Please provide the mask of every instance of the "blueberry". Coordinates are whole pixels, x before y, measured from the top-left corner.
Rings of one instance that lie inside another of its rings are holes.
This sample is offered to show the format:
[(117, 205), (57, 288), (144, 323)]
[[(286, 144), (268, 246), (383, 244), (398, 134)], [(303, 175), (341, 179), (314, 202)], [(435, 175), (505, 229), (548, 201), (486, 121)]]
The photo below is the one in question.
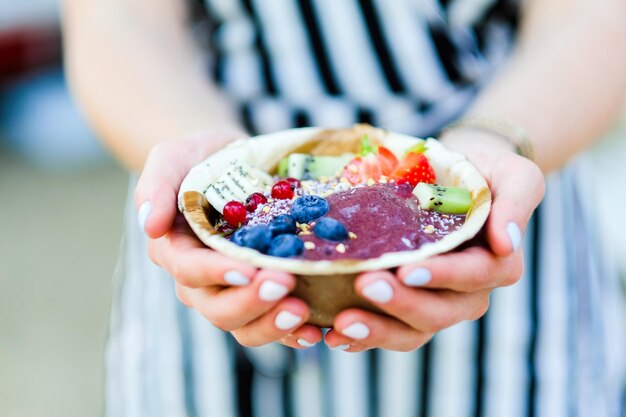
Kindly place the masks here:
[(313, 195), (307, 195), (298, 198), (294, 202), (291, 209), (291, 214), (298, 223), (308, 223), (325, 215), (329, 209), (329, 205), (326, 199)]
[(274, 218), (268, 225), (271, 231), (273, 236), (284, 234), (295, 234), (297, 229), (296, 228), (296, 223), (293, 217), (286, 215), (279, 215)]
[(231, 241), (240, 246), (255, 249), (265, 254), (268, 249), (272, 239), (272, 233), (268, 226), (246, 226), (237, 230), (232, 236)]
[(333, 241), (341, 241), (347, 239), (347, 231), (343, 224), (336, 220), (331, 218), (326, 217), (317, 221), (314, 230), (315, 235), (321, 238)]
[(287, 258), (299, 255), (303, 252), (304, 248), (304, 244), (300, 238), (294, 235), (290, 234), (282, 234), (275, 237), (272, 241), (268, 250), (268, 254), (274, 256)]

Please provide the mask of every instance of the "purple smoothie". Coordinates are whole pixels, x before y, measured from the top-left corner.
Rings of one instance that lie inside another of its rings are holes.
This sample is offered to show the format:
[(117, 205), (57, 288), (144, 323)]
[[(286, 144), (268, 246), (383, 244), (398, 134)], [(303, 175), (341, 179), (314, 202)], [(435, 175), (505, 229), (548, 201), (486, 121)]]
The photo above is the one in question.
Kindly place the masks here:
[(465, 220), (465, 215), (451, 215), (421, 209), (416, 197), (402, 186), (381, 184), (372, 186), (361, 187), (327, 196), (330, 208), (326, 216), (341, 221), (352, 237), (342, 242), (334, 242), (319, 238), (313, 234), (300, 233), (300, 235), (307, 248), (300, 258), (308, 260), (365, 259), (380, 257), (385, 253), (419, 249), (424, 244), (436, 241), (461, 227)]

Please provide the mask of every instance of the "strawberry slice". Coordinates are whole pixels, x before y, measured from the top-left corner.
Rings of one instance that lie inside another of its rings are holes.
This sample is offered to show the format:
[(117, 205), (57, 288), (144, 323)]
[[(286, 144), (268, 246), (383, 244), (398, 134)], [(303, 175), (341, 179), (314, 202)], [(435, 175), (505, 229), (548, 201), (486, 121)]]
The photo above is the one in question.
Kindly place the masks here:
[(364, 183), (371, 179), (375, 181), (379, 180), (382, 174), (382, 169), (380, 163), (374, 154), (370, 154), (365, 156), (358, 156), (346, 165), (343, 175), (350, 183), (355, 184)]
[(436, 183), (436, 178), (435, 173), (427, 158), (423, 153), (425, 149), (424, 144), (419, 144), (409, 150), (403, 159), (394, 170), (391, 175), (391, 179), (393, 179), (398, 183), (407, 183), (414, 187), (421, 182), (432, 184)]
[(378, 153), (377, 158), (381, 166), (382, 174), (386, 176), (389, 176), (397, 166), (399, 162), (395, 155), (387, 148), (379, 145), (378, 149)]
[(398, 160), (394, 154), (388, 149), (382, 146), (376, 147), (372, 146), (367, 135), (364, 135), (361, 141), (361, 149), (358, 156), (349, 162), (344, 169), (343, 177), (347, 178), (349, 182), (353, 184), (364, 183), (371, 179), (377, 181), (384, 175), (389, 176), (398, 164)]

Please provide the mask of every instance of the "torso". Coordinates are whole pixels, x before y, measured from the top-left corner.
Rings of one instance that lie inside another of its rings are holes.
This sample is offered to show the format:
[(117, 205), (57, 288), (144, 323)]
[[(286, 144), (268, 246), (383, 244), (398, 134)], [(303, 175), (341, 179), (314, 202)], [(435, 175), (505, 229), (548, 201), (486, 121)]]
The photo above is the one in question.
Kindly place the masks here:
[(213, 78), (239, 106), (243, 120), (252, 133), (264, 133), (292, 127), (311, 125), (338, 127), (363, 122), (418, 136), (433, 135), (465, 109), (477, 90), (504, 61), (513, 44), (519, 16), (519, 1), (467, 0), (448, 1), (424, 0), (413, 1), (407, 0), (387, 1), (377, 0), (340, 1), (328, 0), (206, 0)]

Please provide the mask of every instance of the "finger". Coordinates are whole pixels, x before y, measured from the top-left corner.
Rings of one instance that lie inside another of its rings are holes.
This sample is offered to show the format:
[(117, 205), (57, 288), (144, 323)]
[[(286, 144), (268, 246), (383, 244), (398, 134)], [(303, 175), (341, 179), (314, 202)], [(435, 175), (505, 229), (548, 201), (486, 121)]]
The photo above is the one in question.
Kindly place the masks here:
[(310, 314), (308, 306), (302, 300), (291, 297), (281, 301), (267, 313), (247, 325), (232, 332), (233, 335), (240, 344), (250, 347), (258, 347), (279, 340), (295, 330), (308, 320)]
[(529, 219), (543, 197), (544, 193), (544, 177), (537, 165), (522, 157), (512, 156), (516, 159), (507, 159), (505, 164), (494, 170), (491, 179), (491, 187), (493, 202), (487, 225), (487, 239), (493, 252), (500, 256), (506, 256), (517, 250)]
[(207, 156), (235, 138), (245, 136), (240, 133), (228, 132), (216, 134), (201, 134), (178, 141), (164, 142), (156, 146), (150, 151), (135, 190), (135, 202), (138, 213), (138, 221), (141, 228), (152, 238), (162, 237), (169, 229), (177, 212), (177, 194), (183, 179), (192, 167)]
[(489, 303), (489, 296), (490, 290), (482, 290), (470, 293), (463, 293), (455, 291), (409, 288), (401, 284), (390, 272), (370, 272), (357, 277), (355, 283), (356, 291), (389, 315), (407, 324), (411, 327), (426, 333), (433, 333), (465, 320), (473, 320), (483, 315), (487, 310)]
[(419, 331), (396, 319), (359, 309), (349, 309), (342, 312), (334, 319), (334, 330), (327, 332), (326, 340), (330, 346), (351, 345), (346, 351), (355, 351), (362, 348), (379, 348), (396, 351), (406, 352), (418, 349), (430, 340), (432, 334)]
[(148, 253), (152, 260), (171, 274), (176, 281), (187, 287), (195, 288), (214, 285), (225, 286), (244, 286), (249, 284), (257, 270), (248, 264), (234, 260), (206, 247), (194, 236), (189, 235), (192, 233), (186, 225), (175, 226), (168, 236), (148, 241)]
[(512, 285), (520, 279), (523, 273), (524, 265), (522, 252), (518, 251), (506, 257), (500, 257), (493, 254), (490, 250), (477, 247), (471, 247), (460, 252), (441, 255), (430, 258), (416, 265), (406, 265), (398, 268), (397, 277), (406, 285), (412, 287), (421, 287), (447, 289), (464, 292), (469, 292), (502, 286)]
[(324, 336), (324, 342), (332, 351), (341, 352), (356, 353), (372, 349), (356, 340), (349, 338), (345, 336), (333, 329), (330, 329)]
[(280, 339), (281, 343), (289, 347), (297, 349), (306, 349), (314, 346), (322, 340), (322, 332), (320, 328), (316, 326), (308, 324), (304, 324), (291, 333), (288, 334)]
[(180, 302), (187, 307), (191, 307), (193, 306), (192, 302), (190, 298), (189, 291), (192, 289), (188, 289), (177, 282), (175, 284), (175, 292)]
[(141, 228), (152, 238), (162, 237), (171, 227), (177, 212), (177, 192), (187, 171), (198, 161), (197, 156), (188, 161), (182, 161), (181, 153), (182, 149), (176, 147), (174, 143), (169, 142), (156, 145), (148, 155), (144, 168), (135, 189), (135, 203), (138, 210), (138, 221)]
[(214, 286), (195, 289), (188, 293), (193, 307), (216, 326), (225, 331), (232, 331), (240, 328), (257, 319), (269, 311), (282, 299), (295, 288), (295, 278), (288, 273), (267, 271), (263, 270), (258, 273), (251, 284), (245, 287), (230, 287), (226, 288)]

